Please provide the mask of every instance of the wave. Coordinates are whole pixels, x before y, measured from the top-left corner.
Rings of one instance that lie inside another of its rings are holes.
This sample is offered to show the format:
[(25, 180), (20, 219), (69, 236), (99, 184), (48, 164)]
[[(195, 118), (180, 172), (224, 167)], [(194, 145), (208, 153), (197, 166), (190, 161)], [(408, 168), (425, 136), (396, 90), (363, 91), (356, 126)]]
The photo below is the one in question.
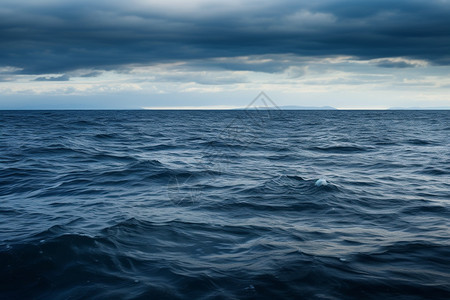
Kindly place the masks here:
[(449, 170), (446, 170), (442, 168), (435, 166), (437, 167), (431, 167), (429, 166), (419, 171), (416, 172), (429, 175), (435, 175), (439, 176), (442, 175), (446, 175), (450, 174), (450, 167)]
[(432, 145), (436, 144), (433, 141), (421, 139), (410, 139), (406, 141), (407, 144), (414, 145), (425, 146)]
[[(63, 234), (63, 229), (57, 226), (43, 233), (33, 242), (0, 248), (0, 294), (4, 297), (68, 297), (81, 298), (91, 296), (100, 297), (123, 297), (136, 298), (153, 295), (163, 298), (182, 298), (195, 297), (210, 298), (221, 297), (268, 298), (299, 295), (306, 297), (319, 298), (328, 295), (338, 298), (352, 296), (360, 298), (397, 294), (407, 297), (421, 297), (444, 298), (450, 294), (448, 285), (449, 247), (417, 241), (399, 242), (381, 247), (377, 250), (338, 258), (329, 256), (311, 255), (289, 246), (269, 241), (264, 236), (279, 229), (271, 229), (264, 226), (229, 226), (219, 227), (211, 225), (180, 222), (158, 223), (139, 220), (133, 218), (102, 230), (102, 235)], [(268, 254), (274, 263), (268, 262)], [(192, 286), (202, 287), (192, 290)], [(324, 282), (332, 283), (324, 286)]]
[(343, 154), (348, 153), (357, 153), (364, 152), (372, 150), (371, 148), (359, 146), (342, 146), (336, 145), (338, 146), (319, 146), (309, 147), (308, 149), (313, 151), (322, 152), (339, 153)]
[[(421, 113), (417, 112), (283, 112), (284, 118), (230, 111), (172, 112), (150, 111), (56, 112), (1, 112), (0, 161), (0, 299), (126, 298), (215, 299), (220, 298), (241, 299), (288, 298), (313, 299), (450, 298), (449, 275), (449, 194), (447, 149), (449, 145), (447, 129), (448, 112)], [(326, 177), (326, 184), (315, 184)]]
[(98, 133), (100, 134), (95, 134), (94, 137), (95, 138), (102, 140), (103, 139), (111, 139), (118, 138), (119, 136), (118, 134), (112, 133)]

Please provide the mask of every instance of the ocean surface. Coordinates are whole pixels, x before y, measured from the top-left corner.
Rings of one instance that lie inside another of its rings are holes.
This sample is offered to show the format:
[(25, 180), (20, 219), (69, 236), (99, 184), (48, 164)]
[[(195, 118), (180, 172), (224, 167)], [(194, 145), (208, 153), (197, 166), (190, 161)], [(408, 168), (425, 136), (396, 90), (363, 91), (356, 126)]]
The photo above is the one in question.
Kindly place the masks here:
[(450, 299), (450, 111), (144, 111), (0, 111), (0, 299), (395, 299)]

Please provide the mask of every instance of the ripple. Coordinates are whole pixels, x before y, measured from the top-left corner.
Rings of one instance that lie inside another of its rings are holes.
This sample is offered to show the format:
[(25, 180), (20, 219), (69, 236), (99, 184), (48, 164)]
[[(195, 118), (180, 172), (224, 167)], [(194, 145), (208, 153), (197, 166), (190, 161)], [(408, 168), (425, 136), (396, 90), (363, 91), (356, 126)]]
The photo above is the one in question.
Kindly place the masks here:
[(450, 299), (449, 230), (450, 204), (448, 200), (448, 112), (412, 112), (282, 111), (283, 116), (235, 111), (165, 111), (71, 111), (31, 112), (0, 112), (2, 130), (0, 156), (0, 299), (125, 298), (214, 299), (218, 298), (243, 299), (374, 299), (383, 298), (416, 299), (421, 298)]

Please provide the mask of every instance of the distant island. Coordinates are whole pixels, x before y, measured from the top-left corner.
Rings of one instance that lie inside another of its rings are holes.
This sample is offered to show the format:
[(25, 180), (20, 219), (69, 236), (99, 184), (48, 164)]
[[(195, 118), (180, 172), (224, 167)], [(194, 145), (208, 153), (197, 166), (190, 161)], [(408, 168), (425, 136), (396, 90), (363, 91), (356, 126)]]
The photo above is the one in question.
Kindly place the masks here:
[(201, 107), (203, 106), (191, 107), (185, 106), (183, 107), (143, 107), (140, 109), (151, 110), (245, 110), (249, 109), (266, 110), (272, 110), (276, 109), (285, 110), (337, 110), (339, 109), (329, 106), (322, 106), (318, 107), (312, 106), (258, 106), (238, 107), (216, 106), (207, 106)]
[[(260, 106), (238, 107), (216, 106), (204, 106), (190, 107), (186, 106), (182, 107), (143, 107), (140, 109), (149, 110), (245, 110), (249, 109), (262, 110), (272, 110), (276, 109), (283, 110), (342, 110), (353, 110), (355, 109), (341, 109), (330, 106), (294, 106)], [(392, 108), (376, 109), (377, 110), (450, 110), (450, 107), (390, 107)], [(368, 108), (359, 108), (355, 110), (373, 110), (374, 109)]]
[(281, 106), (278, 108), (285, 110), (336, 110), (338, 109), (330, 106), (322, 106), (318, 107), (310, 106)]
[(391, 107), (393, 108), (388, 108), (388, 110), (450, 110), (450, 107)]
[(288, 110), (337, 110), (339, 109), (329, 106), (322, 106), (318, 107), (312, 106), (279, 106), (275, 107), (249, 107), (235, 108), (232, 110), (240, 110), (251, 109), (255, 109), (266, 110), (264, 109), (271, 110), (275, 109)]

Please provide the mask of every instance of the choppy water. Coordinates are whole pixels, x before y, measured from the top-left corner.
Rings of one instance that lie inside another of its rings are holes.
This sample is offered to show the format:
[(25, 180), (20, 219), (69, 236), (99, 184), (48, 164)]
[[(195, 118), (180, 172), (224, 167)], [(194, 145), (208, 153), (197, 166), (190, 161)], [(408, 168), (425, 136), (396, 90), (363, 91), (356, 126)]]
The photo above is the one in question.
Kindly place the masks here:
[(279, 111), (275, 112), (219, 111), (1, 111), (0, 117), (0, 298), (24, 299), (81, 298), (178, 298), (182, 299), (249, 298), (365, 299), (372, 298), (419, 299), (423, 298), (450, 299), (450, 111)]

